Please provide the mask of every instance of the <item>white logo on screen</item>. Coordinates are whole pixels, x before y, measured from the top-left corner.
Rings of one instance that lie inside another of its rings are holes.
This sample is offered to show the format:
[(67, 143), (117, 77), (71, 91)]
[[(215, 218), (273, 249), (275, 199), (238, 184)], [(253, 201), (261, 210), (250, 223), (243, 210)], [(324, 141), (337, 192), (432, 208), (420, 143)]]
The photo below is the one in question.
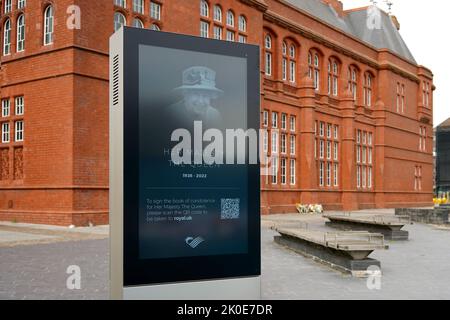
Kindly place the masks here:
[(195, 238), (191, 237), (187, 237), (185, 240), (186, 244), (192, 248), (194, 249), (198, 247), (201, 243), (205, 241), (202, 237), (197, 237)]

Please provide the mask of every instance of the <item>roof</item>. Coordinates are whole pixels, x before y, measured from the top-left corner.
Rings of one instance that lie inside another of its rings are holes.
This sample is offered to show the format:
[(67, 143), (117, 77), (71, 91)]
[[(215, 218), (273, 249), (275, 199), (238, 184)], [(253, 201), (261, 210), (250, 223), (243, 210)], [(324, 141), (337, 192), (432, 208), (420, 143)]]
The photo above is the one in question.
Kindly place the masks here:
[(325, 3), (320, 0), (284, 0), (287, 2), (325, 22), (345, 32), (378, 49), (388, 49), (415, 64), (417, 63), (407, 46), (389, 15), (382, 10), (379, 10), (381, 16), (380, 23), (380, 28), (370, 28), (370, 24), (367, 23), (368, 19), (369, 10), (374, 10), (370, 7), (361, 8), (347, 11), (341, 18), (331, 5)]
[(438, 124), (438, 128), (450, 128), (450, 118), (449, 118), (443, 122), (439, 125)]

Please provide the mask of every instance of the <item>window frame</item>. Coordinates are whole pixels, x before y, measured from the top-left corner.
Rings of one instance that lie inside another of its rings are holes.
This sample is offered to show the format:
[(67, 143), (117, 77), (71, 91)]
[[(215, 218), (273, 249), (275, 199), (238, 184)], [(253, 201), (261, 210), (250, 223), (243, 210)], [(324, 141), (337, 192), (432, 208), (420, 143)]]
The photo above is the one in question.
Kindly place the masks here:
[(44, 43), (43, 41), (44, 46), (52, 45), (54, 42), (54, 10), (53, 5), (49, 5), (45, 8), (44, 13)]

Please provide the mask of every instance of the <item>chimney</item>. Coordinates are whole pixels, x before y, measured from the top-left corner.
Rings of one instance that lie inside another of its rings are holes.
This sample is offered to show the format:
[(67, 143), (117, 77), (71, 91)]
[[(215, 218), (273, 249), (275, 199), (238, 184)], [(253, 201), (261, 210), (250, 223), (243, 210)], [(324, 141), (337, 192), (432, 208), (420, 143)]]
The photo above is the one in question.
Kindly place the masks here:
[(341, 1), (337, 0), (322, 0), (322, 2), (332, 6), (333, 8), (339, 16), (339, 17), (343, 17), (344, 13), (343, 7), (343, 3)]
[(398, 30), (400, 30), (400, 24), (396, 16), (392, 15), (390, 15), (390, 17), (392, 21), (397, 29)]

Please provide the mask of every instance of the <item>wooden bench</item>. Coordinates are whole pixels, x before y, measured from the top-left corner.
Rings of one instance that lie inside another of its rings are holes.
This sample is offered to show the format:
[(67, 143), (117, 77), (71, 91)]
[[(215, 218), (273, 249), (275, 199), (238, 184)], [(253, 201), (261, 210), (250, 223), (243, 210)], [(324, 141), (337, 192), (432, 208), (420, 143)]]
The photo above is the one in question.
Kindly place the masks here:
[(358, 230), (379, 233), (383, 234), (386, 240), (409, 240), (409, 235), (408, 231), (400, 230), (406, 225), (411, 223), (411, 218), (407, 216), (381, 215), (358, 213), (335, 213), (333, 214), (325, 214), (322, 216), (330, 221), (325, 224), (328, 226), (344, 230)]
[(292, 225), (279, 225), (271, 227), (281, 235), (273, 237), (275, 242), (303, 255), (314, 259), (357, 277), (365, 277), (373, 273), (369, 269), (374, 266), (381, 268), (380, 261), (368, 257), (374, 250), (383, 249), (388, 249), (388, 247), (384, 242), (384, 238), (382, 234), (377, 234), (366, 232), (326, 232), (309, 230), (304, 228)]

